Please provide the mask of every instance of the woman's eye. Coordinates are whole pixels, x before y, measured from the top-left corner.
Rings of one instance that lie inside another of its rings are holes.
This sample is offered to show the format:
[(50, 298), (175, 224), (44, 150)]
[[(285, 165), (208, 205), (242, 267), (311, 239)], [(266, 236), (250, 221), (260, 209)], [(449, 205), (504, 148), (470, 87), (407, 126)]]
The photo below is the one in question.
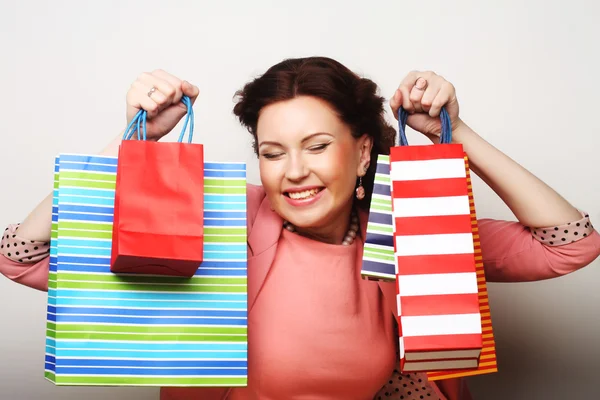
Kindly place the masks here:
[(283, 154), (281, 153), (266, 153), (262, 155), (262, 156), (267, 159), (275, 159), (281, 156)]
[(321, 151), (328, 147), (331, 144), (329, 143), (323, 143), (325, 144), (321, 144), (309, 147), (309, 150), (314, 151)]

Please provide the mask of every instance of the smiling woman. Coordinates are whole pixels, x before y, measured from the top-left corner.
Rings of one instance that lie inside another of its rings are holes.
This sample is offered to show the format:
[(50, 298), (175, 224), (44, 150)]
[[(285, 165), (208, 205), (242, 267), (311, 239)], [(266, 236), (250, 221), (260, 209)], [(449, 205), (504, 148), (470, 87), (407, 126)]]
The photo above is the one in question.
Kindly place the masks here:
[[(247, 185), (248, 261), (248, 387), (235, 388), (162, 388), (161, 400), (332, 399), (470, 399), (464, 381), (455, 379), (431, 382), (422, 374), (401, 375), (398, 371), (395, 283), (362, 280), (360, 274), (369, 203), (372, 192), (377, 154), (388, 154), (394, 144), (395, 130), (384, 121), (384, 99), (377, 94), (377, 86), (370, 80), (359, 77), (338, 62), (321, 56), (282, 61), (240, 89), (234, 113), (254, 137), (262, 185)], [(453, 85), (435, 73), (415, 71), (407, 74), (389, 102), (395, 116), (400, 106), (410, 113), (406, 124), (437, 142), (441, 130), (439, 115), (443, 106), (449, 114), (454, 141), (462, 144), (469, 157), (471, 170), (490, 186), (514, 213), (518, 221), (480, 219), (478, 225), (487, 281), (534, 281), (565, 275), (590, 264), (600, 253), (600, 238), (586, 213), (578, 210), (539, 179), (485, 141), (459, 118), (459, 108)], [(47, 291), (48, 278), (48, 246), (51, 222), (51, 195), (21, 223), (8, 226), (0, 245), (0, 272), (19, 283)], [(162, 70), (142, 74), (132, 85), (127, 95), (127, 117), (129, 122), (141, 109), (148, 111), (147, 139), (158, 140), (171, 131), (187, 111), (180, 101), (184, 94), (195, 101), (200, 89)], [(116, 155), (121, 135), (105, 149), (104, 154)], [(20, 254), (29, 252), (36, 258), (23, 259)], [(552, 238), (541, 234), (552, 231)]]

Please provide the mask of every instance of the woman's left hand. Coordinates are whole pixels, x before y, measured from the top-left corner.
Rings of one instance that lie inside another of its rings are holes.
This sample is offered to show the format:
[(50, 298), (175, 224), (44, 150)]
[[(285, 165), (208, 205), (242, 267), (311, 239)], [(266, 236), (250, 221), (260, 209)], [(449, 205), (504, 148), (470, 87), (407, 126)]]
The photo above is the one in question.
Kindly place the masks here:
[(398, 119), (398, 110), (401, 105), (408, 112), (407, 125), (413, 129), (427, 136), (433, 141), (439, 140), (441, 130), (440, 113), (443, 106), (451, 118), (453, 133), (457, 128), (462, 122), (459, 117), (459, 106), (454, 86), (442, 77), (430, 71), (411, 71), (403, 80), (390, 101), (390, 106), (396, 119)]

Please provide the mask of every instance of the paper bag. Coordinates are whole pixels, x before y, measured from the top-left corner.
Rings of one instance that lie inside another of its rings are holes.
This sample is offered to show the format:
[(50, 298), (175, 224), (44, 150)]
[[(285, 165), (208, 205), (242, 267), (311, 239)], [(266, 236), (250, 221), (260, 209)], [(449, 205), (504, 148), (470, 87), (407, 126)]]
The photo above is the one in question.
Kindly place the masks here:
[(206, 182), (212, 179), (211, 187), (204, 190), (206, 228), (203, 261), (192, 278), (113, 273), (110, 269), (110, 262), (117, 163), (117, 158), (61, 154), (59, 160), (58, 183), (55, 189), (54, 203), (57, 208), (51, 243), (52, 266), (49, 279), (45, 377), (56, 385), (111, 386), (205, 386), (214, 387), (247, 386), (247, 321), (246, 168), (244, 163), (205, 163)]
[[(183, 98), (188, 105), (188, 117), (178, 142), (152, 142), (144, 140), (124, 140), (120, 146), (118, 160), (114, 218), (111, 268), (112, 272), (122, 272), (192, 277), (202, 260), (204, 240), (203, 208), (204, 204), (204, 166), (203, 145), (191, 143), (193, 125), (189, 123), (193, 115), (189, 99)], [(132, 127), (146, 122), (146, 113), (142, 111), (131, 121), (124, 139), (128, 139), (135, 134)], [(182, 142), (185, 130), (190, 125), (189, 143)]]
[(394, 232), (394, 240), (397, 268), (397, 295), (399, 321), (401, 369), (403, 373), (474, 368), (478, 366), (483, 343), (475, 263), (474, 245), (463, 147), (459, 144), (451, 144), (451, 123), (446, 110), (442, 109), (442, 126), (441, 145), (408, 146), (404, 130), (407, 114), (401, 110), (399, 117), (400, 145), (392, 148), (390, 154), (390, 170)]

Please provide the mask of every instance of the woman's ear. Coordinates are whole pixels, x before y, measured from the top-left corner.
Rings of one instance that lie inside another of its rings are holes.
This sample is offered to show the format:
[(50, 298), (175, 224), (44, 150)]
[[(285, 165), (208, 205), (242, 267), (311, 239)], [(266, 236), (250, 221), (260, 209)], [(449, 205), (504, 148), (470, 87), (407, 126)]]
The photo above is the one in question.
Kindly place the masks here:
[(357, 176), (361, 177), (365, 175), (369, 167), (371, 159), (371, 151), (373, 147), (373, 140), (371, 136), (367, 134), (364, 134), (358, 139), (359, 151), (358, 157), (359, 156), (357, 172)]

